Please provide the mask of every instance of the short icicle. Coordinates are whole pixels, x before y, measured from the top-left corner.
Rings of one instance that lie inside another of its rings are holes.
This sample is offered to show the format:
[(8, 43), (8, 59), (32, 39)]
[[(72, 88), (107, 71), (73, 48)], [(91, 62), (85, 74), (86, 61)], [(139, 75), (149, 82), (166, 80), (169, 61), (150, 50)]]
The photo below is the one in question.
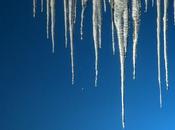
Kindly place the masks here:
[(37, 3), (37, 0), (33, 0), (33, 16), (35, 19), (36, 13), (37, 4), (36, 6)]
[(81, 0), (81, 4), (82, 8), (81, 13), (81, 22), (80, 29), (81, 41), (83, 38), (83, 30), (84, 18), (84, 14), (87, 4), (88, 0)]

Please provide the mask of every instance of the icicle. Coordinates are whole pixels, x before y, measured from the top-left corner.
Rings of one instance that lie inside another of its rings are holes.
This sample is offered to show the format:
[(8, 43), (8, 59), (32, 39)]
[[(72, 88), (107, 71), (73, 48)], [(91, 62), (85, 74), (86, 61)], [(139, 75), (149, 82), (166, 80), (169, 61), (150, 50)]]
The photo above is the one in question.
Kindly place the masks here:
[(158, 67), (158, 80), (159, 86), (160, 100), (160, 107), (162, 107), (162, 93), (161, 90), (162, 92), (161, 87), (161, 76), (160, 61), (160, 24), (161, 20), (160, 22), (161, 12), (161, 5), (160, 0), (157, 0), (157, 53)]
[(73, 3), (73, 7), (74, 11), (73, 9), (74, 13), (73, 19), (74, 18), (73, 20), (74, 24), (76, 23), (76, 19), (77, 11), (76, 13), (77, 4), (77, 0), (72, 0), (75, 1)]
[(163, 20), (163, 24), (164, 30), (163, 28), (164, 36), (164, 56), (165, 70), (166, 76), (165, 74), (166, 78), (166, 82), (167, 89), (168, 91), (168, 67), (167, 52), (167, 19), (168, 21), (167, 16), (168, 4), (168, 0), (164, 0), (164, 13)]
[(95, 0), (91, 1), (93, 2), (93, 14), (92, 18), (93, 26), (93, 38), (94, 42), (95, 56), (95, 76), (96, 74), (95, 79), (95, 86), (97, 86), (98, 69), (98, 47), (102, 46), (101, 45), (101, 0)]
[(98, 18), (97, 19), (98, 23), (97, 21), (98, 31), (98, 36), (99, 44), (99, 48), (101, 48), (101, 27), (102, 23), (101, 14), (101, 0), (97, 0), (97, 16)]
[(136, 71), (136, 63), (137, 49), (138, 35), (139, 28), (140, 14), (140, 0), (132, 0), (132, 17), (134, 25), (132, 26), (134, 26), (133, 41), (133, 79), (135, 79)]
[(114, 32), (114, 22), (112, 20), (112, 45), (113, 55), (115, 55), (115, 45)]
[(114, 12), (113, 14), (114, 10), (113, 12), (114, 8), (114, 4), (113, 0), (109, 0), (109, 1), (111, 8), (111, 23), (112, 37), (112, 51), (114, 56), (115, 54), (115, 45), (114, 32), (115, 34), (114, 29), (114, 20), (113, 16)]
[(47, 40), (49, 37), (49, 26), (50, 22), (49, 24), (50, 18), (50, 0), (47, 0), (47, 13), (46, 11), (47, 15), (47, 28), (46, 26), (47, 34)]
[(64, 0), (64, 22), (65, 36), (65, 46), (67, 49), (67, 33), (68, 27), (67, 29), (68, 23), (67, 24), (68, 20), (68, 18), (67, 20), (68, 16), (68, 11), (67, 13), (68, 9), (68, 1), (66, 0)]
[(36, 13), (36, 9), (37, 5), (35, 4), (37, 4), (37, 0), (33, 0), (33, 16), (35, 19)]
[(87, 4), (88, 0), (81, 0), (82, 9), (81, 14), (81, 27), (80, 28), (81, 40), (83, 39), (83, 28), (84, 18), (84, 14)]
[(148, 6), (148, 0), (145, 0), (145, 12), (147, 12)]
[(154, 0), (152, 0), (152, 8), (154, 5)]
[(74, 84), (74, 55), (73, 40), (73, 36), (74, 32), (73, 34), (74, 29), (74, 25), (76, 20), (75, 21), (76, 17), (76, 0), (71, 0), (67, 1), (70, 2), (68, 4), (69, 8), (68, 6), (69, 12), (68, 11), (69, 23), (69, 27), (70, 41), (71, 55), (71, 60), (72, 74), (72, 84)]
[(175, 24), (175, 0), (174, 1), (174, 26)]
[(41, 0), (41, 12), (43, 12), (44, 0)]
[(103, 0), (104, 6), (103, 5), (104, 8), (104, 12), (106, 12), (106, 0)]
[(125, 12), (127, 7), (128, 1), (126, 0), (114, 0), (114, 21), (115, 27), (117, 31), (118, 41), (119, 49), (120, 59), (121, 75), (121, 96), (122, 112), (122, 125), (124, 129), (125, 125), (125, 112), (124, 108), (125, 110), (124, 95), (124, 89), (125, 73), (125, 45), (124, 41), (125, 43), (125, 38), (124, 34), (126, 30), (124, 29), (126, 29), (125, 25), (123, 25), (125, 20), (126, 23), (125, 15), (124, 17), (125, 14), (126, 16)]
[(52, 51), (54, 54), (55, 44), (55, 40), (54, 42), (55, 38), (55, 0), (50, 0), (51, 16), (51, 28), (52, 42)]

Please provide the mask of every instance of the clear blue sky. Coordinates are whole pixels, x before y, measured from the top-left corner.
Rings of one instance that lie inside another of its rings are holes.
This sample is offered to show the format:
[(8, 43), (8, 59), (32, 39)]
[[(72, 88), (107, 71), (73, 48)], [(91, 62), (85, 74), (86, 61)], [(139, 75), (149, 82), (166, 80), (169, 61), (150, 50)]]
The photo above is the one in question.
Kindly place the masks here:
[[(55, 54), (52, 54), (51, 47), (51, 41), (46, 39), (46, 28), (45, 30), (46, 21), (45, 14), (38, 13), (35, 20), (32, 16), (32, 0), (6, 0), (1, 2), (0, 7), (0, 91), (0, 130), (122, 130), (121, 119), (120, 76), (118, 49), (116, 50), (117, 55), (113, 56), (112, 53), (109, 4), (107, 13), (103, 15), (102, 48), (99, 53), (99, 80), (97, 89), (94, 86), (94, 52), (92, 35), (91, 16), (91, 3), (87, 8), (85, 15), (84, 40), (80, 41), (79, 25), (80, 27), (80, 2), (78, 2), (78, 19), (75, 29), (75, 85), (71, 86), (71, 77), (70, 52), (70, 48), (64, 49), (64, 29), (63, 0), (57, 0), (56, 17), (56, 45)], [(172, 3), (170, 3), (168, 29), (168, 53), (170, 90), (168, 92), (165, 90), (163, 58), (163, 51), (161, 60), (162, 66), (163, 108), (159, 109), (159, 94), (157, 78), (156, 26), (156, 8), (149, 5), (149, 10), (147, 14), (142, 12), (141, 19), (141, 23), (139, 35), (139, 39), (137, 63), (137, 74), (136, 81), (132, 80), (132, 35), (130, 32), (129, 43), (128, 56), (126, 60), (126, 102), (126, 130), (175, 130), (175, 81), (174, 77), (175, 75), (174, 62), (175, 57), (174, 53), (175, 47), (174, 40), (175, 28), (173, 25), (173, 12)]]

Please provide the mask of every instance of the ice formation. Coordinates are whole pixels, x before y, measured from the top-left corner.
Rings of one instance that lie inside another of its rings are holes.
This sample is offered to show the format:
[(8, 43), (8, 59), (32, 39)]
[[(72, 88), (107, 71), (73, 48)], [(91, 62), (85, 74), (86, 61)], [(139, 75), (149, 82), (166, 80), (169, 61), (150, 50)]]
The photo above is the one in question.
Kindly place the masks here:
[(168, 66), (167, 51), (167, 24), (168, 18), (167, 18), (168, 4), (168, 0), (164, 0), (164, 10), (163, 23), (163, 27), (164, 41), (164, 57), (165, 71), (166, 75), (165, 73), (166, 80), (166, 84), (167, 88), (168, 91)]
[(161, 5), (160, 0), (157, 0), (157, 55), (158, 69), (158, 82), (159, 86), (160, 100), (160, 107), (162, 107), (162, 99), (161, 84), (161, 75), (160, 60), (161, 60), (160, 55), (160, 30), (161, 16)]
[(133, 27), (133, 31), (134, 29), (133, 36), (133, 79), (135, 79), (136, 75), (136, 62), (137, 52), (138, 36), (139, 27), (140, 17), (140, 9), (141, 5), (140, 0), (132, 0), (132, 11)]
[[(141, 0), (108, 0), (109, 4), (109, 8), (111, 13), (111, 17), (110, 22), (111, 22), (112, 46), (112, 53), (115, 54), (116, 47), (115, 44), (115, 34), (117, 34), (118, 45), (119, 51), (120, 67), (121, 87), (121, 104), (122, 108), (121, 110), (122, 119), (122, 123), (123, 129), (125, 126), (125, 83), (125, 59), (127, 55), (127, 46), (128, 42), (129, 26), (132, 19), (133, 29), (132, 36), (133, 44), (132, 52), (133, 54), (132, 58), (133, 62), (133, 80), (136, 76), (136, 67), (137, 47), (139, 36), (140, 21), (141, 9)], [(157, 13), (157, 61), (158, 79), (158, 83), (160, 95), (160, 107), (162, 107), (161, 69), (161, 45), (163, 45), (165, 74), (165, 79), (167, 88), (168, 90), (168, 67), (167, 36), (168, 4), (168, 0), (163, 0), (163, 18), (161, 12), (161, 0), (155, 0), (157, 1), (152, 0), (152, 6), (154, 6), (154, 2), (156, 3)], [(95, 70), (95, 86), (97, 86), (98, 72), (99, 67), (98, 66), (98, 56), (99, 56), (98, 52), (101, 47), (102, 17), (102, 5), (105, 12), (107, 11), (108, 7), (107, 0), (81, 0), (81, 16), (80, 29), (81, 39), (83, 39), (83, 29), (85, 13), (85, 10), (89, 3), (93, 4), (92, 5), (92, 32), (94, 47), (95, 62), (94, 66)], [(68, 45), (68, 38), (70, 43), (70, 50), (72, 77), (72, 84), (74, 84), (74, 26), (76, 22), (77, 8), (78, 0), (63, 0), (64, 12), (65, 46), (66, 48)], [(52, 46), (52, 53), (55, 49), (55, 31), (56, 5), (55, 0), (41, 0), (40, 7), (41, 5), (41, 12), (44, 12), (44, 2), (46, 2), (46, 24), (47, 38), (51, 38)], [(33, 0), (33, 17), (36, 17), (37, 7), (37, 0)], [(148, 9), (148, 4), (149, 0), (145, 0), (145, 11), (149, 10)], [(163, 32), (163, 44), (161, 44), (161, 27)], [(174, 1), (174, 25), (175, 23), (175, 0)], [(160, 25), (163, 21), (163, 26)], [(129, 14), (131, 16), (129, 19)], [(131, 2), (131, 4), (128, 3)]]
[(80, 28), (81, 40), (83, 39), (83, 30), (84, 18), (84, 14), (87, 4), (88, 0), (81, 0), (82, 9), (81, 14), (81, 27)]

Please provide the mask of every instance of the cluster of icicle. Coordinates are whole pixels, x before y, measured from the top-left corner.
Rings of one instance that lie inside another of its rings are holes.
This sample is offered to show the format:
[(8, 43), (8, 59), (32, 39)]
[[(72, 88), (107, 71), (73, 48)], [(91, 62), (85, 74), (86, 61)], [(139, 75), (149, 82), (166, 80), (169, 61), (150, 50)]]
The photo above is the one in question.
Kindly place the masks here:
[[(129, 9), (131, 9), (133, 25), (133, 80), (136, 76), (136, 60), (137, 52), (138, 36), (140, 20), (141, 4), (142, 0), (131, 0), (131, 8), (129, 5), (130, 0), (107, 0), (109, 1), (103, 0), (81, 0), (81, 4), (82, 8), (81, 13), (81, 24), (80, 31), (81, 39), (83, 39), (83, 35), (84, 13), (88, 3), (92, 2), (92, 11), (93, 35), (95, 54), (95, 86), (97, 86), (98, 72), (98, 51), (101, 47), (101, 39), (102, 17), (102, 5), (105, 12), (107, 8), (107, 1), (110, 5), (111, 17), (112, 39), (112, 50), (115, 55), (115, 32), (116, 32), (118, 39), (119, 56), (120, 60), (121, 76), (121, 93), (122, 115), (122, 123), (123, 129), (125, 126), (125, 115), (124, 98), (125, 76), (125, 61), (127, 50), (128, 37), (129, 21)], [(160, 107), (162, 106), (161, 83), (160, 55), (160, 43), (161, 21), (163, 21), (163, 36), (164, 54), (166, 85), (168, 90), (168, 72), (167, 49), (167, 38), (166, 34), (167, 30), (167, 22), (168, 0), (163, 0), (156, 0), (157, 12), (157, 43), (158, 75), (158, 79), (160, 94)], [(74, 25), (76, 21), (77, 4), (77, 0), (63, 0), (64, 4), (64, 11), (65, 33), (65, 46), (67, 49), (68, 43), (68, 34), (69, 34), (71, 54), (72, 80), (72, 84), (74, 84), (74, 29)], [(51, 31), (52, 48), (52, 52), (54, 52), (55, 36), (54, 31), (55, 33), (55, 0), (45, 0), (40, 0), (41, 12), (43, 12), (44, 3), (46, 3), (46, 13), (47, 23), (46, 21), (47, 38), (49, 38)], [(33, 17), (37, 16), (36, 15), (37, 7), (37, 0), (33, 0)], [(162, 1), (164, 2), (163, 18), (161, 20), (161, 5)], [(149, 1), (145, 0), (145, 12), (147, 12)], [(174, 1), (174, 24), (175, 22), (175, 0)], [(154, 0), (152, 0), (152, 6), (154, 6)], [(103, 1), (103, 6), (102, 4)]]

